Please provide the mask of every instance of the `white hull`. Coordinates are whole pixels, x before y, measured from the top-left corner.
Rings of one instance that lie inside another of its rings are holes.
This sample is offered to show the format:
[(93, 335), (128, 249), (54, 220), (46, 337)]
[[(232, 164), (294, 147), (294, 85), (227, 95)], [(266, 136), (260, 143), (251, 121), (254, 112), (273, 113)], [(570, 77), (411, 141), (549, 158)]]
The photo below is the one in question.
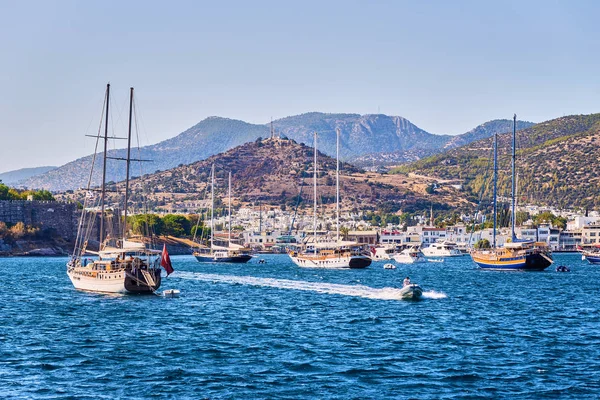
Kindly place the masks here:
[(421, 252), (427, 257), (459, 257), (464, 255), (459, 249), (455, 247), (449, 248), (447, 245), (434, 243), (428, 247), (421, 249)]
[(375, 248), (373, 253), (372, 254), (372, 259), (375, 261), (382, 261), (391, 260), (393, 255), (395, 254), (394, 248), (392, 247), (381, 246)]
[(296, 257), (290, 256), (291, 260), (298, 266), (302, 267), (315, 268), (330, 268), (334, 269), (345, 268), (349, 268), (350, 257), (343, 257), (327, 259), (313, 259), (306, 257)]
[(108, 273), (97, 273), (95, 277), (86, 275), (78, 274), (72, 270), (67, 272), (68, 276), (76, 289), (86, 291), (108, 293), (127, 293), (125, 286), (125, 272), (123, 271)]
[(420, 256), (416, 257), (404, 254), (396, 254), (393, 258), (397, 263), (408, 264), (421, 263), (425, 263), (426, 259), (425, 258)]
[(362, 256), (352, 256), (330, 257), (313, 257), (304, 255), (296, 256), (290, 255), (290, 259), (299, 267), (314, 268), (339, 269), (362, 268), (368, 266), (371, 262), (370, 258)]

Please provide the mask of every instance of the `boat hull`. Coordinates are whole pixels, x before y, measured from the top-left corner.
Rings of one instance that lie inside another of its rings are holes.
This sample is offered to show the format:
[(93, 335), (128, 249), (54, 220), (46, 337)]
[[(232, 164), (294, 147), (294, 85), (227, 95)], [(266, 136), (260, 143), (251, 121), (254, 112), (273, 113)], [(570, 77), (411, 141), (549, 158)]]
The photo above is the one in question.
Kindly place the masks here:
[(302, 255), (294, 256), (290, 255), (290, 259), (298, 266), (308, 268), (346, 269), (362, 269), (367, 267), (372, 263), (372, 259), (367, 256), (353, 256), (331, 257), (314, 257), (307, 255)]
[(596, 265), (600, 264), (600, 254), (598, 254), (582, 253), (586, 260), (591, 264)]
[(422, 296), (422, 289), (419, 285), (415, 284), (409, 284), (400, 289), (400, 294), (402, 298), (402, 299), (409, 300), (419, 300)]
[(147, 285), (145, 278), (139, 270), (134, 273), (123, 271), (109, 272), (83, 273), (72, 269), (67, 271), (67, 274), (75, 288), (83, 291), (104, 293), (125, 294), (152, 294), (160, 287), (161, 281), (161, 273), (160, 269), (151, 269), (150, 272), (154, 281), (154, 286)]
[(499, 260), (489, 260), (472, 255), (473, 261), (477, 264), (480, 269), (506, 271), (543, 271), (551, 265), (551, 261), (537, 252), (536, 254), (532, 254)]
[(426, 257), (462, 257), (464, 254), (460, 252), (461, 251), (457, 249), (455, 250), (443, 250), (427, 248), (422, 248), (421, 251), (424, 255)]
[(217, 258), (209, 256), (199, 255), (195, 255), (195, 257), (198, 262), (215, 263), (246, 263), (253, 257), (250, 255), (242, 255), (226, 257), (219, 257)]

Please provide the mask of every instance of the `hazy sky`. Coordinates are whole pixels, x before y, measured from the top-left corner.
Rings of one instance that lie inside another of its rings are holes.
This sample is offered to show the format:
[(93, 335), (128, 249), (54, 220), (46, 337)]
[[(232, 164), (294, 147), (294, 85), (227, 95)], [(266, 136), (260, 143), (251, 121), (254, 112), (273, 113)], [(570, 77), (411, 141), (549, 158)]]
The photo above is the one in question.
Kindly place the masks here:
[(0, 1), (0, 136), (0, 172), (31, 166), (60, 165), (93, 151), (94, 140), (83, 136), (97, 130), (106, 82), (111, 81), (116, 133), (125, 132), (128, 87), (135, 86), (144, 144), (151, 144), (174, 136), (206, 117), (216, 115), (258, 123), (310, 111), (390, 114), (403, 116), (430, 133), (460, 134), (492, 118), (510, 118), (515, 111), (521, 119), (537, 122), (568, 114), (586, 114), (600, 111), (600, 1), (296, 1), (72, 1)]

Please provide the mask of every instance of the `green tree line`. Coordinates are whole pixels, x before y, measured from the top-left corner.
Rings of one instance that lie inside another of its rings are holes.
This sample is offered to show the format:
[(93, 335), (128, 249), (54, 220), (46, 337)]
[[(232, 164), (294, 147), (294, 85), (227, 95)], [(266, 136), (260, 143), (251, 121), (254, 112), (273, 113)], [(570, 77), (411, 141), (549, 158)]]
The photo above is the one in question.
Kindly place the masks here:
[(191, 237), (195, 236), (205, 238), (210, 236), (210, 228), (204, 224), (204, 220), (202, 216), (194, 215), (167, 214), (162, 217), (156, 214), (141, 214), (128, 216), (128, 225), (134, 234), (145, 235), (149, 234), (160, 235), (165, 235), (179, 237)]
[(10, 187), (0, 182), (0, 200), (27, 200), (28, 196), (31, 195), (33, 196), (33, 200), (48, 201), (53, 201), (55, 200), (51, 192), (42, 189), (37, 191), (31, 190), (21, 190)]

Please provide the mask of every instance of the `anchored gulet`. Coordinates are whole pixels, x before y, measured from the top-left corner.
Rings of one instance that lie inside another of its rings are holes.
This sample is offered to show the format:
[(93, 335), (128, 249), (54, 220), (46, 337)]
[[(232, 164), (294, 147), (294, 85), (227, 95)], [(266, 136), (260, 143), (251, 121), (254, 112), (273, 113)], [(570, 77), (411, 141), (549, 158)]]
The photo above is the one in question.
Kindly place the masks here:
[(313, 181), (314, 189), (313, 193), (314, 199), (313, 224), (313, 238), (308, 237), (300, 251), (291, 251), (288, 253), (292, 261), (297, 265), (301, 267), (324, 268), (366, 268), (371, 264), (372, 260), (365, 246), (352, 241), (341, 241), (339, 235), (340, 230), (339, 213), (339, 142), (340, 132), (338, 128), (336, 132), (336, 224), (336, 239), (326, 238), (320, 240), (317, 235), (317, 133), (314, 134), (314, 166)]
[(193, 254), (198, 262), (212, 262), (235, 263), (247, 263), (252, 257), (249, 252), (249, 249), (231, 242), (231, 172), (229, 172), (228, 187), (228, 247), (218, 246), (214, 245), (214, 198), (215, 176), (215, 167), (213, 163), (211, 171), (211, 230), (210, 247), (199, 247)]
[(106, 209), (105, 204), (107, 158), (113, 158), (107, 156), (108, 124), (110, 97), (110, 84), (107, 84), (105, 99), (104, 137), (99, 133), (95, 136), (97, 141), (104, 140), (103, 166), (100, 205), (99, 250), (95, 251), (88, 249), (88, 244), (92, 235), (97, 212), (86, 212), (87, 208), (93, 206), (94, 197), (90, 189), (96, 154), (94, 154), (88, 185), (88, 190), (78, 228), (78, 233), (72, 258), (67, 264), (67, 274), (76, 289), (94, 292), (111, 293), (131, 293), (138, 294), (153, 293), (161, 286), (161, 265), (166, 269), (168, 274), (173, 271), (168, 253), (165, 246), (162, 251), (147, 248), (143, 237), (140, 241), (128, 240), (127, 213), (127, 207), (129, 187), (129, 174), (131, 159), (131, 136), (133, 105), (133, 88), (130, 89), (130, 101), (127, 155), (127, 159), (117, 158), (113, 159), (126, 161), (126, 174), (123, 231), (113, 238), (105, 234)]
[(493, 195), (493, 241), (491, 249), (481, 249), (471, 251), (471, 256), (473, 260), (481, 269), (498, 270), (506, 270), (541, 271), (545, 269), (553, 263), (552, 256), (546, 244), (547, 243), (522, 240), (517, 239), (515, 233), (515, 193), (516, 189), (515, 180), (516, 138), (516, 115), (514, 115), (513, 122), (512, 151), (512, 163), (511, 218), (511, 241), (507, 243), (502, 247), (496, 247), (496, 240), (497, 216), (497, 173), (498, 169), (497, 162), (497, 134), (494, 135), (494, 172)]

